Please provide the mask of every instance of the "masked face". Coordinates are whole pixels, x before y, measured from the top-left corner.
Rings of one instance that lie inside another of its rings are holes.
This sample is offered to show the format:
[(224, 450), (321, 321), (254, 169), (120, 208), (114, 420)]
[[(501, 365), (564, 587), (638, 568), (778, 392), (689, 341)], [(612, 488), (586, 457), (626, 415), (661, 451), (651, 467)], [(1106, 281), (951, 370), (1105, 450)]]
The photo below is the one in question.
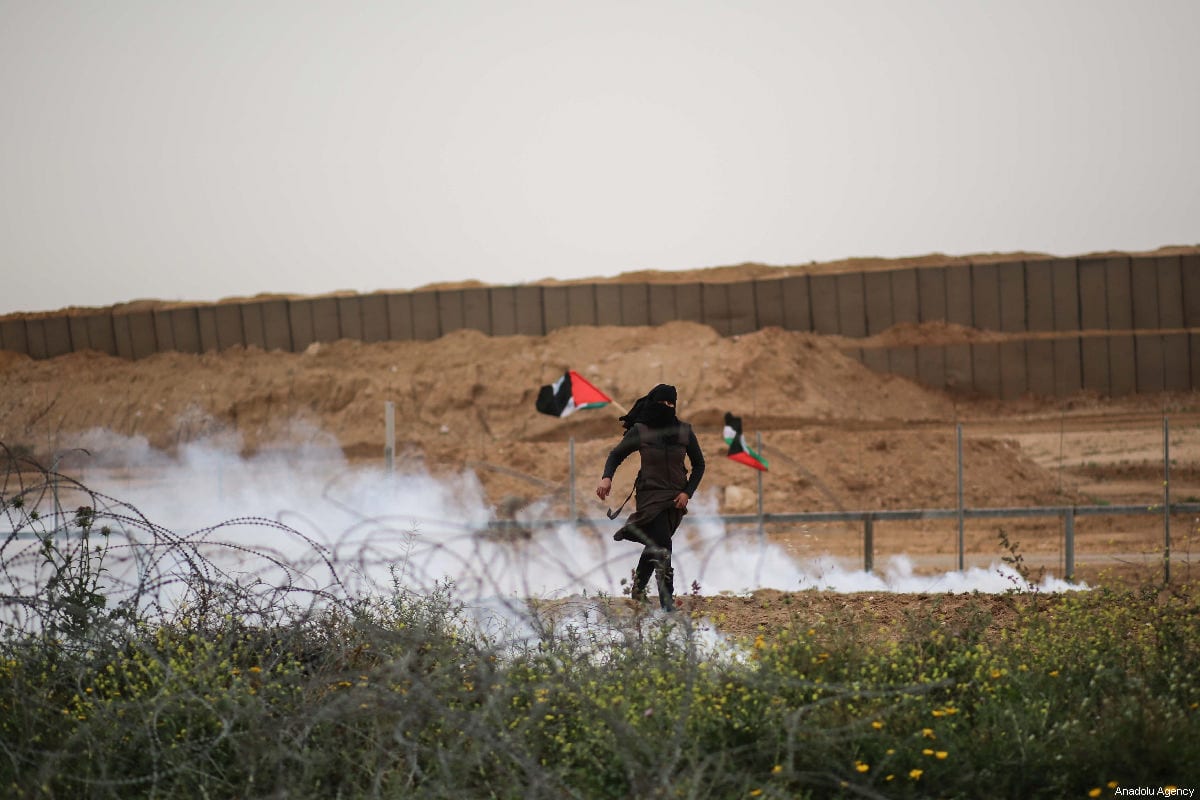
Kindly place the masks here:
[(661, 402), (651, 402), (646, 413), (646, 420), (648, 425), (652, 428), (661, 428), (669, 426), (677, 422), (674, 405)]

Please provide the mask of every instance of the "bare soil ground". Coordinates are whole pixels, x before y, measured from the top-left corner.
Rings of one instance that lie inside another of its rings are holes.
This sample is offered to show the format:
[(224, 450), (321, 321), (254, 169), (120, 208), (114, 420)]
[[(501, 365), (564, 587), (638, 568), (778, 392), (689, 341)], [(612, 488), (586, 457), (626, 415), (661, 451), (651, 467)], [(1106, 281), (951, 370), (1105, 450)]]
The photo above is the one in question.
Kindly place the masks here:
[[(1132, 504), (1156, 505), (1163, 500), (1163, 417), (1170, 417), (1171, 495), (1174, 500), (1200, 500), (1200, 397), (1192, 393), (1140, 396), (1114, 400), (1087, 395), (1051, 400), (1029, 397), (1009, 403), (927, 389), (902, 378), (875, 373), (844, 353), (848, 341), (772, 328), (725, 339), (701, 324), (675, 323), (653, 328), (574, 327), (539, 337), (490, 337), (464, 330), (430, 342), (336, 342), (296, 354), (241, 348), (199, 355), (169, 353), (131, 362), (88, 351), (43, 361), (0, 352), (0, 443), (43, 458), (74, 444), (87, 429), (104, 428), (166, 450), (203, 437), (236, 436), (244, 453), (295, 446), (326, 431), (354, 463), (382, 461), (385, 400), (397, 403), (398, 459), (443, 475), (473, 468), (501, 517), (538, 501), (560, 516), (568, 510), (568, 442), (573, 439), (577, 474), (574, 502), (583, 516), (602, 517), (591, 490), (620, 431), (614, 406), (553, 419), (533, 410), (538, 388), (574, 368), (626, 407), (659, 381), (679, 386), (681, 417), (695, 424), (709, 463), (703, 487), (723, 513), (753, 513), (757, 507), (756, 472), (725, 458), (720, 426), (727, 410), (742, 416), (750, 439), (761, 434), (771, 470), (764, 478), (763, 505), (766, 512), (951, 508), (957, 503), (955, 425), (964, 426), (964, 501), (967, 507)], [(1077, 519), (1077, 577), (1083, 580), (1151, 580), (1162, 572), (1163, 519), (1152, 515)], [(967, 565), (986, 565), (1013, 553), (1002, 546), (1001, 529), (1032, 569), (1062, 575), (1063, 533), (1058, 519), (968, 521), (965, 533)], [(952, 520), (876, 524), (875, 561), (907, 553), (918, 571), (941, 572), (956, 567), (957, 527)], [(855, 567), (863, 563), (862, 530), (856, 523), (767, 527), (766, 535), (800, 558), (832, 555)], [(975, 340), (989, 333), (939, 324), (896, 327), (877, 338), (888, 344)], [(1188, 575), (1200, 519), (1172, 518), (1173, 575)], [(773, 594), (747, 601), (725, 597), (693, 600), (750, 625)], [(919, 600), (875, 596), (854, 614)], [(617, 474), (613, 494), (627, 492), (637, 467), (626, 465)]]

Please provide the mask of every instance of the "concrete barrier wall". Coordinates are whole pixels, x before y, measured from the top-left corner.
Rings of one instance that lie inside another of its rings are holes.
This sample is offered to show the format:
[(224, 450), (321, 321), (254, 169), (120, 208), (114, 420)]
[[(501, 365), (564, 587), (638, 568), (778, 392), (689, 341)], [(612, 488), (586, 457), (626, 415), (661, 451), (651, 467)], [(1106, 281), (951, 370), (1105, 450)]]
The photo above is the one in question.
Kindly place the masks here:
[(610, 283), (549, 286), (476, 287), (321, 298), (283, 299), (142, 311), (11, 319), (0, 322), (0, 348), (44, 359), (88, 348), (133, 360), (164, 350), (197, 353), (239, 346), (299, 352), (316, 343), (346, 338), (370, 342), (435, 338), (466, 327), (496, 336), (541, 335), (571, 325), (661, 325), (678, 319), (706, 324), (726, 336), (772, 327), (860, 338), (879, 334), (897, 324), (939, 321), (1007, 333), (1046, 332), (1091, 334), (1002, 343), (982, 342), (944, 347), (862, 348), (859, 357), (872, 368), (905, 376), (931, 386), (969, 389), (1004, 397), (1069, 394), (1084, 389), (1107, 395), (1200, 388), (1194, 379), (1200, 364), (1189, 329), (1200, 328), (1200, 254), (1156, 256), (1099, 256), (768, 278), (729, 283)]

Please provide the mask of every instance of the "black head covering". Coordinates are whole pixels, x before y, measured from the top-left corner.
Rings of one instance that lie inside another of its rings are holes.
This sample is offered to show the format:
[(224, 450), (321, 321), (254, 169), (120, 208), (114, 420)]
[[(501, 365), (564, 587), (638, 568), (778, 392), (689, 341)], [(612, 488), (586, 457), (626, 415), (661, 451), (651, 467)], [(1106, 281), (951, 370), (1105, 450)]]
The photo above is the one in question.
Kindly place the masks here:
[(678, 420), (673, 407), (662, 405), (663, 400), (673, 403), (677, 402), (677, 391), (675, 386), (664, 384), (658, 384), (648, 394), (637, 400), (627, 414), (619, 418), (626, 430), (641, 422), (653, 428), (662, 428), (677, 424)]

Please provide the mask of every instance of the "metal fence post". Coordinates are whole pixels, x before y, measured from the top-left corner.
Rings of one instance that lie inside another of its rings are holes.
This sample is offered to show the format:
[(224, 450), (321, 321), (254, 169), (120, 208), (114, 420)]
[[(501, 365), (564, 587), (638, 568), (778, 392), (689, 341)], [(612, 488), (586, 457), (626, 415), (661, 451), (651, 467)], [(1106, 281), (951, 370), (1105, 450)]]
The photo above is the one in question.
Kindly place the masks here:
[(1170, 579), (1171, 560), (1170, 521), (1170, 456), (1169, 433), (1169, 417), (1163, 416), (1163, 453), (1164, 465), (1163, 498), (1164, 550), (1164, 583), (1169, 583)]
[(868, 573), (874, 572), (873, 571), (874, 529), (873, 531), (874, 519), (870, 514), (864, 515), (864, 571)]
[(384, 449), (385, 469), (389, 474), (394, 472), (395, 432), (395, 409), (394, 402), (390, 401), (385, 401), (385, 438)]
[(1065, 525), (1064, 540), (1065, 538), (1064, 554), (1065, 568), (1064, 568), (1066, 580), (1074, 582), (1075, 540), (1075, 518), (1074, 507), (1067, 507), (1064, 515)]
[[(763, 499), (763, 474), (762, 470), (756, 470), (757, 474), (757, 487), (758, 495), (757, 500), (758, 534), (760, 543), (764, 540), (765, 536), (764, 524)], [(760, 455), (764, 453), (763, 449), (761, 432), (756, 432), (756, 439), (757, 448)]]
[(960, 422), (956, 427), (956, 451), (957, 473), (957, 518), (958, 530), (957, 534), (958, 566), (959, 571), (964, 571), (964, 505), (963, 472), (962, 426)]

